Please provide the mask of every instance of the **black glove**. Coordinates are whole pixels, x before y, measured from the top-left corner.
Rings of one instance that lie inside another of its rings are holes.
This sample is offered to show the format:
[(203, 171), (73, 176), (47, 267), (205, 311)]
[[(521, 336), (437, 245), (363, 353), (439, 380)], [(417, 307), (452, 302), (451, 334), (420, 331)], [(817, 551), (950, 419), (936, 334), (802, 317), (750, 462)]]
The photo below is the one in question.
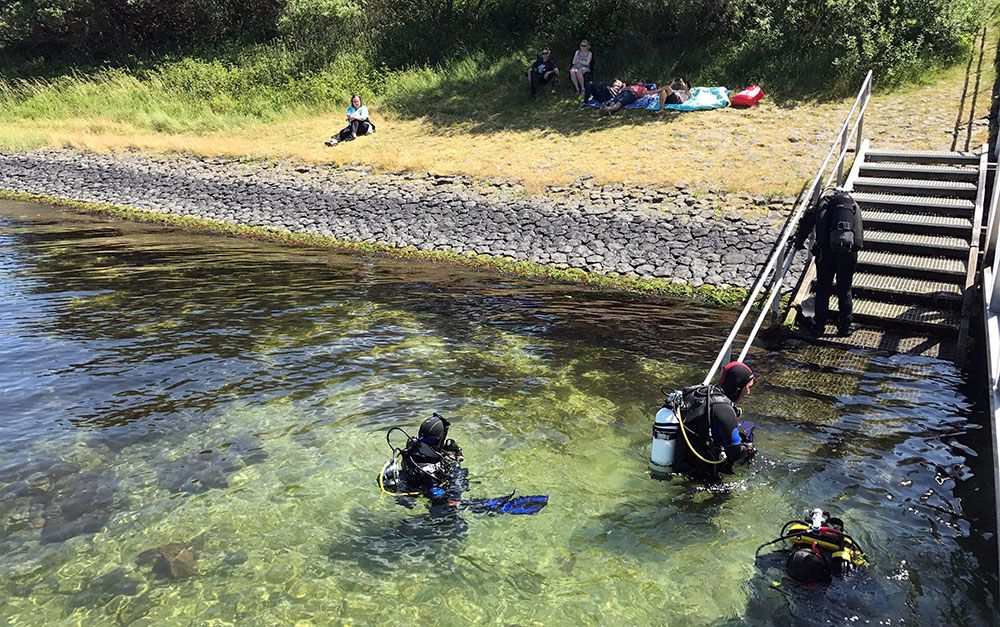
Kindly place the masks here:
[(757, 452), (755, 447), (750, 443), (745, 443), (741, 445), (744, 453), (743, 461), (748, 465), (752, 464), (752, 462)]
[(805, 242), (804, 240), (802, 241), (796, 241), (794, 242), (794, 246), (795, 250), (800, 251), (805, 250)]

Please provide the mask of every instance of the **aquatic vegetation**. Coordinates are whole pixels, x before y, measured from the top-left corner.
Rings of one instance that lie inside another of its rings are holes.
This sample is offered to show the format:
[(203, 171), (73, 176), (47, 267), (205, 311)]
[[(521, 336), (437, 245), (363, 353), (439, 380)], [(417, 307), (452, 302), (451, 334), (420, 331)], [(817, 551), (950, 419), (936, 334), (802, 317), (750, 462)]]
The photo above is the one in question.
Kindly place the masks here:
[[(39, 218), (18, 215), (0, 229), (0, 289), (13, 297), (0, 302), (0, 342), (21, 368), (0, 371), (0, 454), (0, 587), (2, 620), (38, 623), (351, 622), (465, 624), (502, 619), (518, 623), (587, 623), (597, 616), (633, 623), (796, 620), (792, 609), (771, 605), (752, 559), (754, 549), (806, 506), (828, 505), (849, 518), (874, 562), (899, 571), (876, 600), (864, 589), (823, 601), (827, 618), (855, 606), (868, 617), (907, 622), (954, 622), (992, 615), (974, 542), (982, 532), (962, 495), (974, 479), (960, 440), (971, 426), (961, 376), (946, 362), (836, 359), (806, 350), (753, 354), (762, 382), (744, 405), (758, 425), (759, 462), (716, 485), (651, 480), (647, 472), (650, 419), (662, 400), (659, 386), (680, 387), (700, 380), (732, 315), (694, 302), (621, 296), (509, 277), (486, 280), (464, 268), (335, 255), (324, 249), (285, 250), (269, 243), (171, 233), (135, 222), (115, 223), (116, 236), (100, 235), (105, 259), (93, 265), (90, 245), (48, 247), (29, 237)], [(467, 498), (547, 493), (550, 502), (537, 516), (500, 516), (466, 511), (436, 519), (419, 499), (410, 509), (378, 491), (374, 477), (389, 454), (384, 435), (391, 424), (412, 430), (433, 410), (447, 415), (464, 450), (471, 483)], [(810, 390), (795, 373), (845, 373), (851, 389)], [(40, 208), (72, 235), (87, 231), (94, 217)], [(137, 269), (112, 280), (99, 266), (125, 259)], [(115, 293), (92, 308), (87, 295)], [(891, 533), (895, 542), (868, 542)]]

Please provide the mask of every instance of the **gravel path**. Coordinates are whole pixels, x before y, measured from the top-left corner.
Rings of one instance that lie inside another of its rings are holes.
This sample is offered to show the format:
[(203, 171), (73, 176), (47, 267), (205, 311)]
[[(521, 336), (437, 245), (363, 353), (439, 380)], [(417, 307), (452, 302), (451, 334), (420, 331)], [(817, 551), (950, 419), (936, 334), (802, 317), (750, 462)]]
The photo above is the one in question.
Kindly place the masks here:
[(83, 201), (114, 204), (233, 223), (320, 234), (350, 241), (380, 242), (399, 247), (479, 253), (589, 271), (666, 278), (694, 286), (749, 287), (769, 253), (790, 208), (790, 201), (720, 193), (692, 195), (682, 182), (670, 190), (629, 189), (622, 186), (596, 187), (585, 180), (572, 188), (554, 188), (544, 195), (527, 196), (509, 181), (475, 185), (464, 177), (373, 173), (364, 167), (309, 166), (286, 162), (234, 160), (185, 156), (149, 157), (132, 151), (109, 155), (60, 150), (41, 150), (21, 153), (0, 153), (0, 189)]

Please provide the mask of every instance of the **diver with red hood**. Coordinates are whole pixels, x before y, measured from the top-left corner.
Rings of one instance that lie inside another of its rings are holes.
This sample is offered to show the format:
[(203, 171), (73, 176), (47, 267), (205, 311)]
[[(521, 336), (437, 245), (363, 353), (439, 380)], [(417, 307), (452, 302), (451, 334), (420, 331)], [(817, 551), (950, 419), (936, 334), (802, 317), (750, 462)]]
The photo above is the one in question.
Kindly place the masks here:
[(748, 395), (755, 382), (754, 373), (745, 363), (733, 361), (724, 367), (718, 386), (706, 385), (693, 386), (682, 390), (676, 398), (667, 400), (679, 420), (671, 470), (705, 478), (717, 478), (719, 473), (732, 473), (734, 465), (739, 462), (749, 463), (757, 452), (753, 445), (753, 424), (739, 421), (741, 411), (737, 404)]

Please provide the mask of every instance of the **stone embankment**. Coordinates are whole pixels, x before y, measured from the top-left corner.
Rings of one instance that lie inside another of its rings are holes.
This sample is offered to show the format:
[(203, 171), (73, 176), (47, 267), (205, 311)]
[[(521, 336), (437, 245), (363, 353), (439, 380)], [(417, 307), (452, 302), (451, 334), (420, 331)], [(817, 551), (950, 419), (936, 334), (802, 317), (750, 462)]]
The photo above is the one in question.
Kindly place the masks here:
[(529, 196), (514, 183), (502, 181), (474, 183), (462, 177), (412, 173), (373, 173), (363, 166), (348, 167), (184, 156), (148, 156), (133, 152), (103, 155), (64, 150), (43, 150), (21, 153), (0, 153), (0, 189), (82, 201), (117, 205), (238, 224), (320, 234), (346, 241), (383, 243), (389, 246), (483, 254), (597, 272), (666, 278), (693, 286), (748, 287), (771, 249), (790, 208), (790, 201), (715, 192), (692, 193), (683, 183), (670, 190), (630, 189), (620, 185), (600, 187), (585, 179), (572, 188), (552, 188), (544, 194)]

